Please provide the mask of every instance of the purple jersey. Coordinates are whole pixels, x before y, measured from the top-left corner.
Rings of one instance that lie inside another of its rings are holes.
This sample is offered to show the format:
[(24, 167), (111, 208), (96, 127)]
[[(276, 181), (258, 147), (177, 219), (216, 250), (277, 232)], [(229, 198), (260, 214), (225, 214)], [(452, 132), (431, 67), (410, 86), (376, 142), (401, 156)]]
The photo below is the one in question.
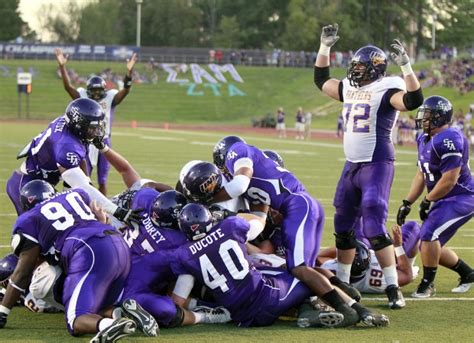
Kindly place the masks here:
[(26, 162), (26, 173), (46, 181), (54, 186), (59, 182), (60, 174), (58, 166), (68, 169), (78, 167), (83, 159), (85, 159), (87, 154), (87, 148), (77, 137), (70, 132), (67, 126), (65, 117), (62, 116), (55, 119), (46, 129), (33, 139), (29, 146)]
[(455, 195), (464, 194), (474, 194), (474, 183), (469, 168), (469, 143), (461, 131), (454, 128), (447, 128), (432, 137), (430, 140), (426, 141), (428, 137), (427, 134), (420, 135), (417, 140), (418, 148), (418, 166), (423, 173), (428, 191), (431, 191), (444, 173), (455, 168), (461, 167), (460, 175), (453, 189), (442, 198), (447, 198)]
[(124, 238), (131, 251), (132, 256), (140, 256), (160, 250), (170, 249), (179, 247), (187, 242), (186, 236), (181, 232), (177, 230), (159, 227), (155, 226), (151, 220), (151, 208), (159, 192), (154, 189), (148, 188), (138, 190), (133, 199), (131, 209), (143, 208), (143, 218), (139, 224), (132, 223), (133, 227), (126, 227), (124, 234)]
[(296, 117), (296, 122), (299, 123), (304, 123), (304, 114), (301, 112), (297, 112)]
[(285, 113), (283, 112), (279, 112), (281, 111), (277, 112), (277, 123), (284, 123), (285, 117)]
[(75, 189), (65, 192), (56, 194), (51, 198), (40, 203), (30, 210), (19, 216), (13, 228), (13, 234), (20, 234), (26, 238), (40, 245), (42, 255), (55, 254), (55, 251), (61, 251), (66, 238), (73, 234), (80, 239), (85, 240), (93, 236), (103, 236), (105, 231), (109, 230), (116, 231), (113, 227), (98, 222), (88, 205), (89, 201), (89, 196), (82, 189)]
[(261, 294), (269, 282), (255, 269), (246, 251), (246, 243), (249, 226), (248, 222), (239, 217), (229, 217), (213, 227), (203, 239), (193, 242), (189, 242), (177, 250), (171, 263), (171, 267), (176, 274), (190, 274), (211, 289), (216, 302), (225, 307), (231, 312), (233, 320), (238, 323), (249, 317), (251, 313), (258, 312), (262, 304), (268, 301)]
[(248, 188), (244, 196), (253, 204), (263, 203), (269, 205), (275, 210), (279, 210), (285, 200), (293, 193), (306, 191), (304, 187), (296, 177), (292, 173), (285, 169), (280, 167), (276, 162), (266, 156), (262, 151), (255, 147), (241, 142), (233, 144), (226, 156), (226, 166), (232, 175), (235, 171), (235, 165), (238, 160), (245, 158), (250, 159), (253, 163), (253, 175)]

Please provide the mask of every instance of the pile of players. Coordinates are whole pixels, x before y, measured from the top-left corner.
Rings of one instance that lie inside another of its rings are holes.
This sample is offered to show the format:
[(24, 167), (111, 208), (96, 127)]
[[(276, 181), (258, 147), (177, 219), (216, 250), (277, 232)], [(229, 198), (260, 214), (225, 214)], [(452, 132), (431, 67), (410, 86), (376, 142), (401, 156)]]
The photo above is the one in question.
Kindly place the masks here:
[[(413, 297), (434, 296), (434, 279), (438, 264), (451, 268), (460, 275), (460, 284), (452, 292), (467, 292), (474, 281), (474, 271), (444, 245), (474, 213), (474, 183), (467, 165), (468, 146), (462, 134), (449, 127), (453, 109), (448, 100), (438, 96), (423, 98), (403, 47), (398, 41), (394, 43), (394, 59), (402, 68), (408, 92), (402, 79), (384, 77), (387, 61), (384, 52), (370, 45), (357, 51), (344, 81), (329, 78), (328, 55), (330, 47), (339, 39), (336, 26), (324, 27), (315, 68), (315, 83), (328, 95), (345, 102), (345, 151), (347, 160), (334, 198), (337, 260), (335, 250), (319, 251), (325, 219), (322, 205), (308, 193), (296, 176), (285, 168), (279, 154), (247, 144), (241, 137), (229, 136), (217, 142), (213, 152), (213, 162), (192, 161), (184, 165), (175, 188), (142, 178), (128, 162), (108, 145), (104, 130), (104, 111), (96, 101), (80, 97), (69, 104), (63, 116), (57, 118), (25, 147), (20, 156), (27, 158), (7, 182), (7, 192), (19, 215), (12, 232), (12, 247), (15, 257), (9, 256), (5, 263), (15, 265), (5, 276), (6, 289), (0, 308), (0, 329), (5, 326), (12, 307), (24, 296), (26, 305), (34, 309), (63, 310), (71, 335), (96, 334), (91, 342), (113, 342), (140, 329), (146, 336), (157, 336), (159, 327), (174, 327), (199, 323), (223, 323), (231, 320), (241, 327), (270, 325), (280, 316), (297, 309), (297, 325), (301, 327), (350, 327), (360, 322), (369, 326), (386, 326), (390, 322), (387, 316), (373, 312), (361, 304), (360, 292), (386, 292), (390, 309), (401, 309), (406, 305), (399, 287), (412, 281), (417, 273), (412, 263), (420, 245), (424, 277)], [(398, 214), (392, 237), (386, 231), (387, 204), (393, 173), (393, 146), (388, 138), (398, 110), (411, 110), (421, 105), (417, 117), (418, 127), (423, 130), (418, 139), (420, 169)], [(89, 146), (94, 146), (122, 177), (126, 190), (110, 200), (90, 184), (86, 162)], [(413, 203), (423, 192), (425, 184), (429, 192), (420, 204), (421, 226), (413, 222), (404, 223)], [(57, 194), (54, 188), (62, 178), (71, 189)]]

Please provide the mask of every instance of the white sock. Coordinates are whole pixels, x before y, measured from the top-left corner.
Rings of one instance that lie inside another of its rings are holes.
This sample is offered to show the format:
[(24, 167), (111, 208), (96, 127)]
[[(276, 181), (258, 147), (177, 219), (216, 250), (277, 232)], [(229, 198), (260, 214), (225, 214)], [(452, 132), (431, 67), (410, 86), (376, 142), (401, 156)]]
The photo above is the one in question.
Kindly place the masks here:
[(204, 315), (200, 313), (195, 312), (191, 312), (194, 314), (195, 319), (194, 324), (196, 324), (202, 322), (204, 318)]
[(338, 263), (336, 276), (342, 281), (348, 283), (350, 282), (350, 273), (352, 265), (353, 264), (346, 264), (339, 262)]
[(396, 267), (397, 266), (394, 265), (390, 266), (383, 268), (383, 271), (386, 283), (387, 283), (387, 286), (394, 285), (399, 286), (398, 283), (398, 276), (397, 272)]
[(110, 318), (102, 318), (100, 321), (98, 326), (99, 330), (100, 331), (101, 331), (109, 327), (114, 321), (114, 319)]

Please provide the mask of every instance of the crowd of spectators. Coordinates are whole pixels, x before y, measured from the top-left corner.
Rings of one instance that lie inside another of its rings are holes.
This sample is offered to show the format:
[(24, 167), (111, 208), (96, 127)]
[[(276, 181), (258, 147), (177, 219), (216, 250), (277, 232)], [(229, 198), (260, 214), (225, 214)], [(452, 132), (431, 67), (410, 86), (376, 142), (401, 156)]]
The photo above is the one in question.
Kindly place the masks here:
[(429, 70), (421, 70), (417, 75), (422, 85), (422, 89), (433, 86), (454, 88), (457, 89), (460, 95), (463, 95), (473, 90), (474, 90), (474, 82), (471, 77), (474, 75), (474, 71), (473, 60), (465, 59), (459, 60), (443, 61), (439, 64), (433, 63)]
[[(398, 119), (394, 132), (393, 140), (397, 145), (411, 144), (415, 143), (418, 131), (416, 129), (414, 116), (405, 116), (401, 115)], [(453, 115), (451, 126), (462, 131), (471, 143), (471, 154), (474, 154), (474, 127), (472, 123), (472, 119), (474, 114), (474, 104), (471, 104), (468, 111), (465, 113), (461, 110), (456, 111)]]

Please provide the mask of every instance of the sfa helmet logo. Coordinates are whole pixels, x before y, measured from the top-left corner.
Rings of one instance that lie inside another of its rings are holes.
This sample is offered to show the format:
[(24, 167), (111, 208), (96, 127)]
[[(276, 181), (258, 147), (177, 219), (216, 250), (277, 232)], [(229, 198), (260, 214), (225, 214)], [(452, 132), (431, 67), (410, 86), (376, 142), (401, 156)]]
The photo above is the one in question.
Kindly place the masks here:
[(78, 121), (80, 113), (79, 109), (80, 108), (76, 106), (72, 106), (70, 111), (72, 118), (73, 121)]

